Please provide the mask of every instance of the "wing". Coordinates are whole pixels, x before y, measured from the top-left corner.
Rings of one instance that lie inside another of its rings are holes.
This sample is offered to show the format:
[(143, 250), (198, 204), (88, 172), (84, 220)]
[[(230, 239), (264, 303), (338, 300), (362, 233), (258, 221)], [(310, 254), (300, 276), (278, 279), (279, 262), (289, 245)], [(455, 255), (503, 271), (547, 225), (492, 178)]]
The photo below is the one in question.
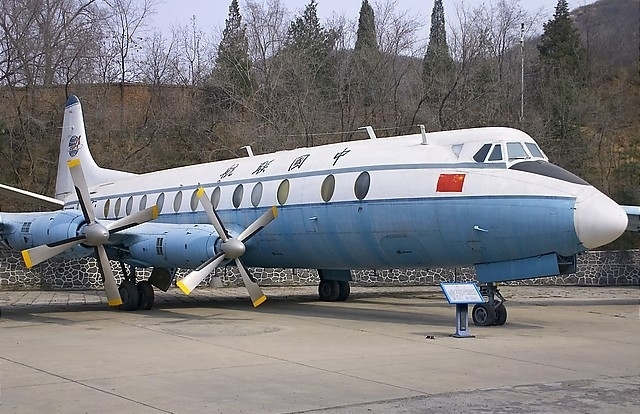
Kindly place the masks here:
[(627, 231), (640, 232), (640, 206), (622, 206), (628, 216), (628, 220)]

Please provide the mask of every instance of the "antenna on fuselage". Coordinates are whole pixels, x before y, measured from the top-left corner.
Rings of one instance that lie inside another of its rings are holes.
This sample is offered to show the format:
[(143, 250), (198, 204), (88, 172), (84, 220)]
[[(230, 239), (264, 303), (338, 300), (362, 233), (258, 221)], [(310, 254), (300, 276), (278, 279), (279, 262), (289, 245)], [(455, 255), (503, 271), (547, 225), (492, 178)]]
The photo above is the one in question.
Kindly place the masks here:
[(358, 130), (364, 129), (367, 131), (369, 138), (373, 140), (377, 140), (377, 137), (372, 127), (373, 126), (365, 126), (357, 128), (360, 129)]
[(422, 123), (421, 125), (419, 125), (421, 131), (422, 139), (421, 145), (428, 145), (428, 144), (425, 127)]
[(249, 157), (253, 157), (254, 155), (254, 154), (250, 145), (245, 146), (241, 147), (241, 149), (245, 149), (247, 152)]

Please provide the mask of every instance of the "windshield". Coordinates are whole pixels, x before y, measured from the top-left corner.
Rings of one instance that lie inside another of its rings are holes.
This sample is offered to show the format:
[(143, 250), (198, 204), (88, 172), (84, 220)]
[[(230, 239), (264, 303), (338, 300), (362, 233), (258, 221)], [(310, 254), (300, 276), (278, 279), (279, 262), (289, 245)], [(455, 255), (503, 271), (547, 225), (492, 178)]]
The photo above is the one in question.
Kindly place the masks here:
[(521, 142), (508, 142), (507, 144), (508, 160), (511, 161), (518, 159), (526, 159), (530, 157), (526, 152)]

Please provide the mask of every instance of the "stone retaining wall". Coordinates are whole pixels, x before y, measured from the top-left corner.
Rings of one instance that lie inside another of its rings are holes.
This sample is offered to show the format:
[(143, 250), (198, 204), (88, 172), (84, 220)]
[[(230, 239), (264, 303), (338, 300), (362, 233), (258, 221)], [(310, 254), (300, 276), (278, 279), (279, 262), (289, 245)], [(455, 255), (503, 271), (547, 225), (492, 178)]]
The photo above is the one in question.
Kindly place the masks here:
[[(96, 261), (91, 258), (62, 262), (49, 261), (29, 269), (24, 268), (20, 253), (0, 250), (0, 290), (11, 290), (34, 289), (43, 290), (94, 289), (103, 288)], [(512, 283), (532, 285), (618, 286), (640, 285), (640, 249), (629, 251), (599, 251), (586, 253), (578, 257), (578, 272), (574, 274), (526, 280)], [(455, 269), (371, 270), (352, 271), (353, 284), (363, 286), (389, 286), (436, 285), (443, 281), (453, 281), (474, 280), (475, 274), (473, 268), (459, 268)], [(317, 284), (318, 276), (316, 270), (296, 269), (271, 269), (255, 268), (251, 271), (262, 286), (304, 285)], [(240, 286), (242, 282), (234, 267), (216, 269), (215, 273), (220, 277), (224, 286)], [(111, 262), (118, 279), (122, 278), (119, 263)], [(148, 277), (148, 270), (138, 269), (139, 276)], [(190, 270), (179, 270), (178, 277), (186, 274)], [(208, 283), (211, 278), (207, 278), (204, 283)]]

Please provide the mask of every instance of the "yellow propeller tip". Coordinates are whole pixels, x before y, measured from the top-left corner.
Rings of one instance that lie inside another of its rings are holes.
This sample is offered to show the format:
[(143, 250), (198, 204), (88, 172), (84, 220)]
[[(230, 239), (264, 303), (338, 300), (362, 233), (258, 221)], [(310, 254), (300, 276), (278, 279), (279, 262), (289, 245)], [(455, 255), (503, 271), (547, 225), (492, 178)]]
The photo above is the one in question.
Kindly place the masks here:
[(80, 159), (76, 158), (68, 161), (68, 163), (67, 163), (69, 168), (75, 167), (79, 165), (80, 165)]
[(187, 295), (188, 295), (191, 293), (192, 289), (189, 289), (183, 281), (184, 280), (179, 280), (176, 284), (182, 291), (184, 293)]
[(27, 268), (31, 268), (33, 265), (32, 261), (29, 254), (28, 250), (24, 250), (21, 252), (24, 261)]
[(257, 307), (263, 303), (267, 299), (265, 295), (262, 296), (253, 302), (253, 306), (256, 307)]
[(158, 217), (159, 213), (159, 209), (157, 205), (154, 205), (152, 211), (153, 220), (154, 219), (156, 219)]
[(197, 191), (197, 197), (200, 198), (205, 194), (205, 192), (204, 188), (200, 187)]
[(272, 213), (274, 218), (276, 218), (278, 215), (278, 210), (276, 206), (272, 206)]
[(123, 303), (121, 299), (113, 299), (108, 301), (108, 305), (113, 307), (121, 305)]

